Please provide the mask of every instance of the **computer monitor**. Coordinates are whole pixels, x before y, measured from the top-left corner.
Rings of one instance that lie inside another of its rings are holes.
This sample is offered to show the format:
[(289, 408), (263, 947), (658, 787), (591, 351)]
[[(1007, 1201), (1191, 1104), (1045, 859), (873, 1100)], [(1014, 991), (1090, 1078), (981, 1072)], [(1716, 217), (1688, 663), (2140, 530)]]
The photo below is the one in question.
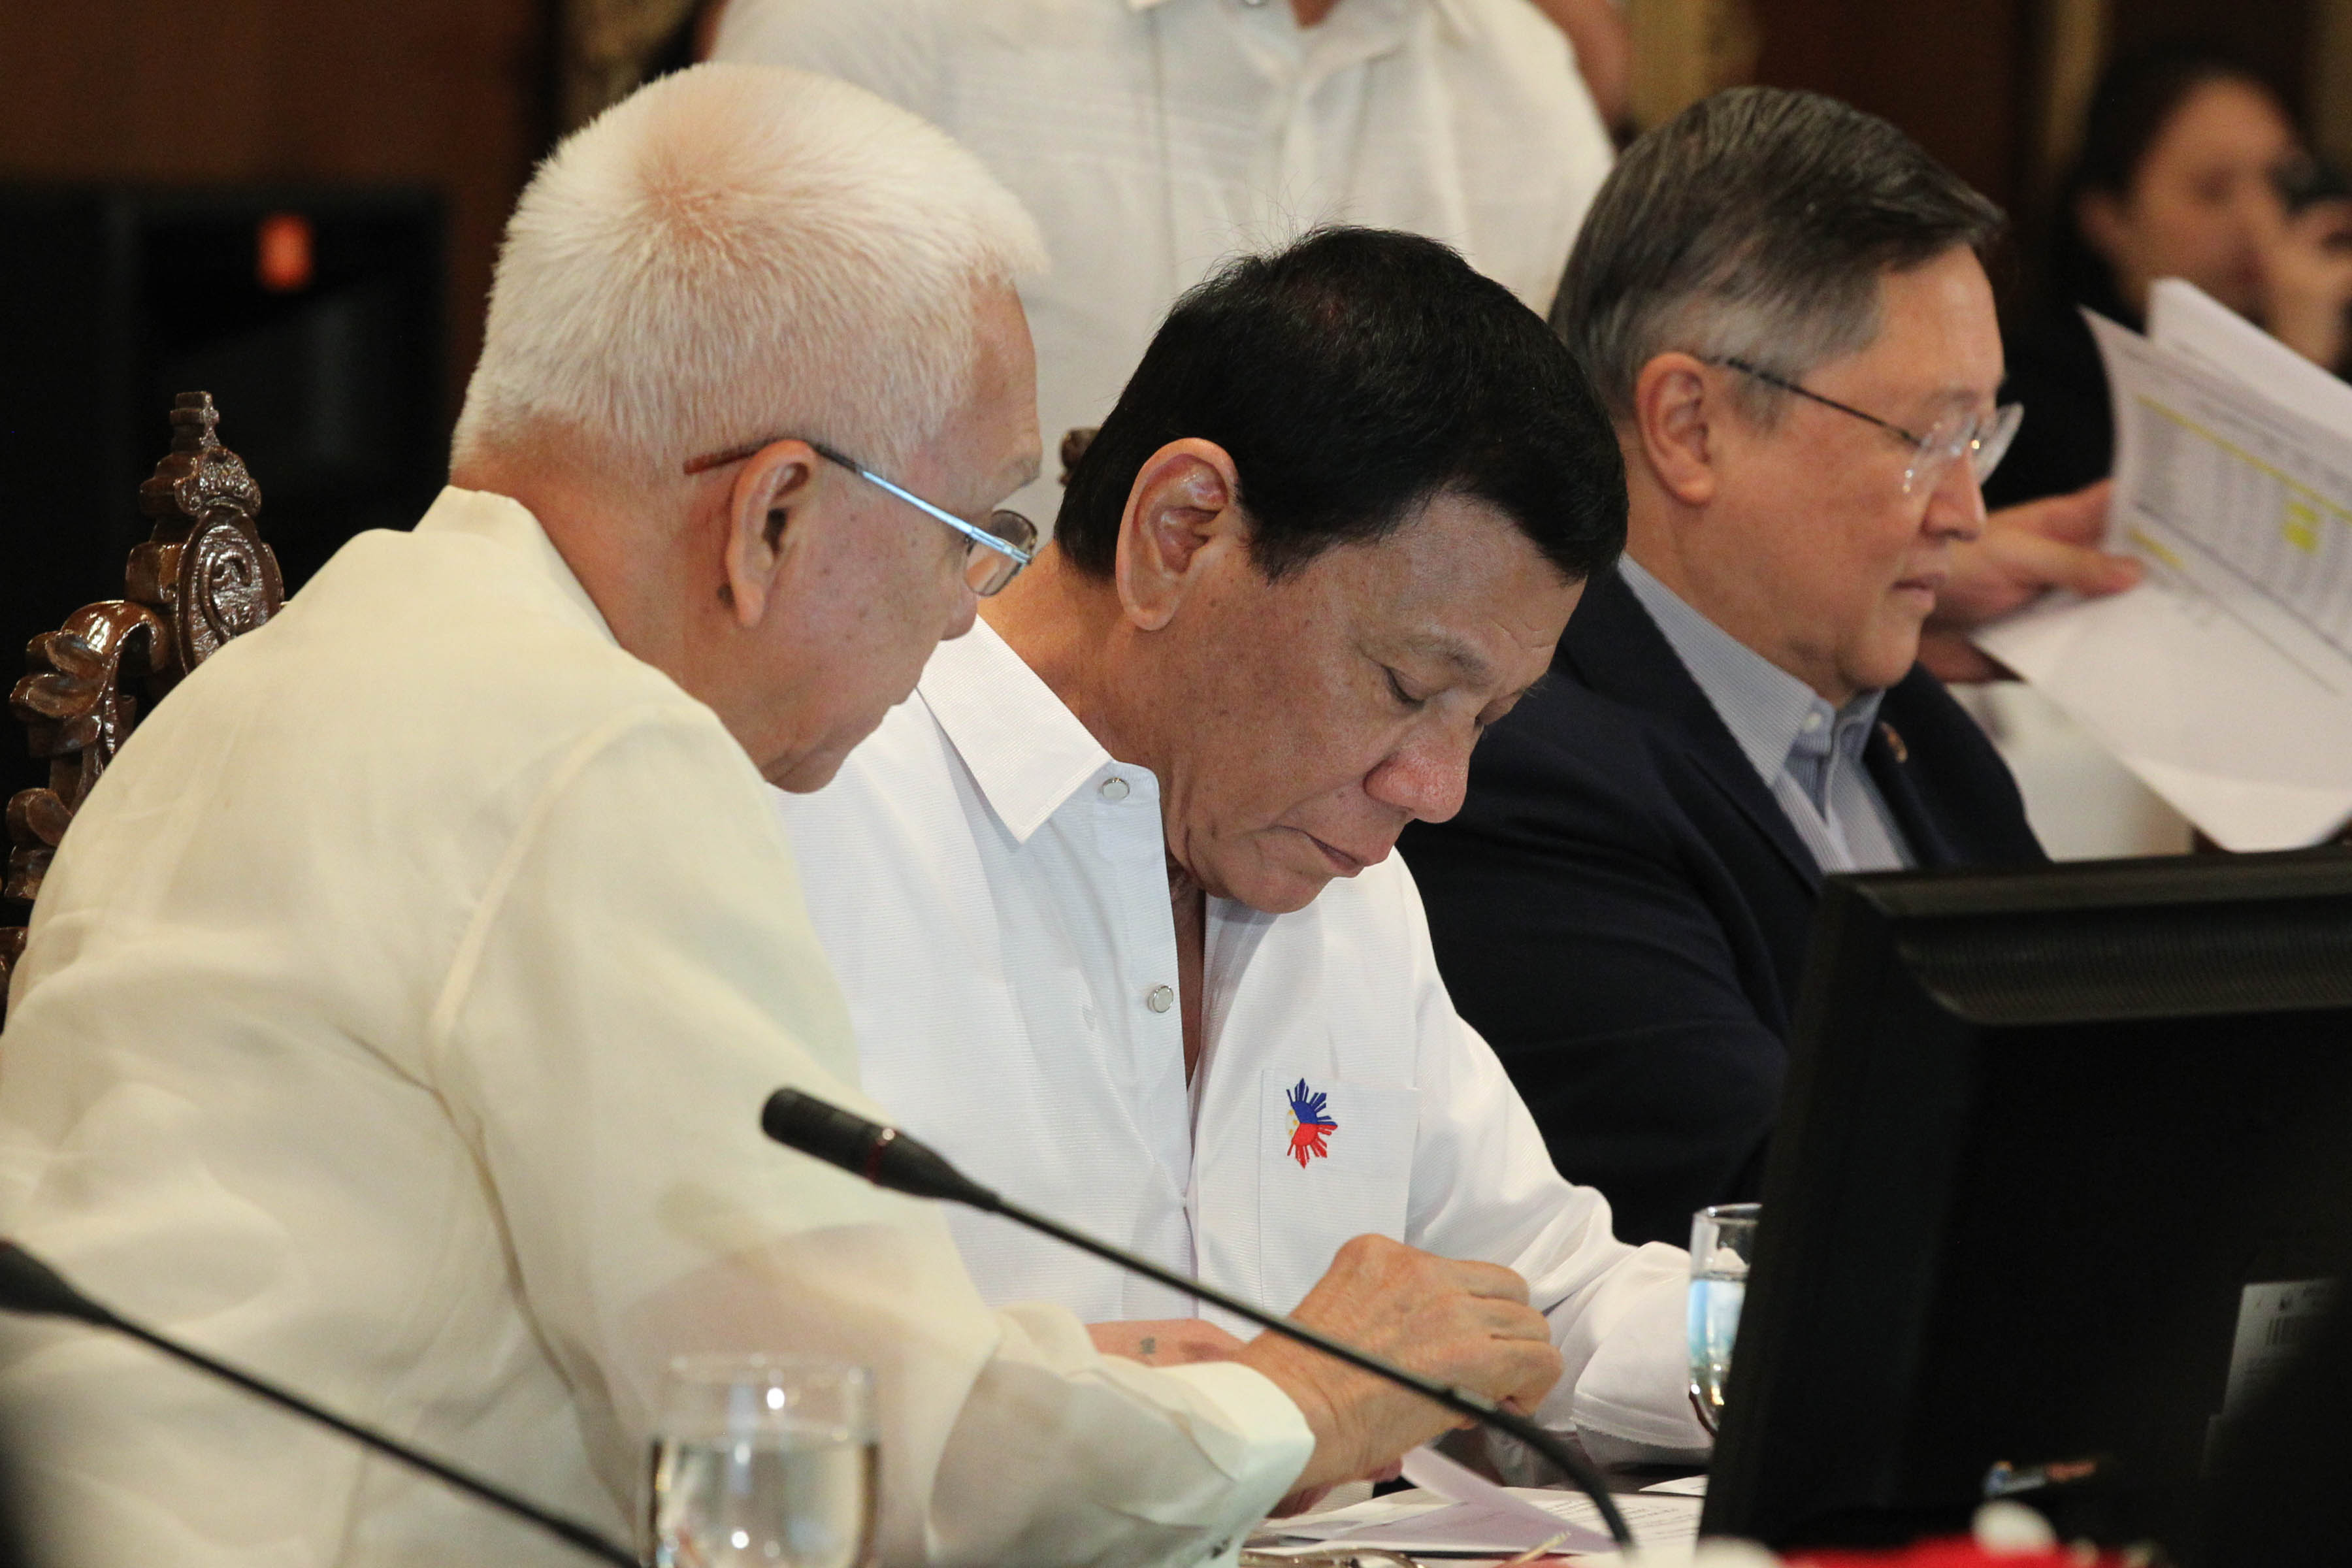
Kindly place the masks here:
[(2318, 1319), (2346, 1220), (2314, 1194), (2345, 1191), (2336, 1173), (2352, 1142), (2352, 853), (2326, 851), (2071, 865), (1999, 873), (1917, 873), (1832, 879), (1823, 892), (1793, 1040), (1787, 1100), (1763, 1188), (1764, 1216), (1738, 1332), (1702, 1528), (1785, 1545), (1890, 1542), (1965, 1525), (1995, 1468), (2077, 1467), (2080, 1527), (2119, 1540), (2176, 1538), (2185, 1530), (2216, 1423)]

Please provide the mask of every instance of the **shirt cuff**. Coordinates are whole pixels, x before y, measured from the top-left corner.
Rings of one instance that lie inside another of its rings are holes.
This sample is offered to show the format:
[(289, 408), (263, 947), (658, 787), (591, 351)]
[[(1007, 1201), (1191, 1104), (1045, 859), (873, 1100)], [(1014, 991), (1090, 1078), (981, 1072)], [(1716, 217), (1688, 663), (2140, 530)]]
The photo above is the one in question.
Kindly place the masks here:
[(1202, 1448), (1233, 1480), (1232, 1540), (1212, 1556), (1238, 1551), (1242, 1538), (1287, 1494), (1315, 1452), (1315, 1438), (1301, 1411), (1280, 1387), (1255, 1369), (1236, 1363), (1209, 1362), (1162, 1369), (1160, 1375), (1181, 1380), (1197, 1398), (1223, 1416), (1223, 1429), (1205, 1429), (1196, 1434)]
[(1641, 1448), (1678, 1456), (1707, 1450), (1712, 1444), (1690, 1404), (1686, 1318), (1687, 1279), (1678, 1275), (1654, 1281), (1639, 1294), (1600, 1344), (1577, 1382), (1573, 1396), (1573, 1420), (1580, 1434), (1602, 1434)]

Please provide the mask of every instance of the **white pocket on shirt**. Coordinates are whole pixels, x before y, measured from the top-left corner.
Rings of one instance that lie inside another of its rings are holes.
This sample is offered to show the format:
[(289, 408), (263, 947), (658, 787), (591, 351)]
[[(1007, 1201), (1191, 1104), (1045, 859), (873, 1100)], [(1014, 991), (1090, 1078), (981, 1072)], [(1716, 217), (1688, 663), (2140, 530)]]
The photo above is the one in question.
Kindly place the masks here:
[(1325, 1273), (1339, 1246), (1369, 1231), (1402, 1240), (1405, 1233), (1417, 1131), (1418, 1092), (1410, 1086), (1358, 1083), (1269, 1070), (1261, 1072), (1258, 1163), (1260, 1267), (1265, 1301), (1281, 1310), (1290, 1310)]

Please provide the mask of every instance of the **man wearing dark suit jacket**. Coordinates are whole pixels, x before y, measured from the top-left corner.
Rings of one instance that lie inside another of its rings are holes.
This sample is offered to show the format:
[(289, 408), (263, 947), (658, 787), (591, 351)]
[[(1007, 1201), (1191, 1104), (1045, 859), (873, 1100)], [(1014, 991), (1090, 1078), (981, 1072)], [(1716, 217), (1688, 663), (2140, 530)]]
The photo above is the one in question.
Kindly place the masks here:
[[(1455, 1005), (1496, 1047), (1568, 1176), (1604, 1191), (1624, 1239), (1686, 1241), (1695, 1207), (1757, 1195), (1813, 905), (1825, 873), (2041, 859), (2006, 765), (1918, 658), (1923, 626), (1957, 568), (1973, 615), (2021, 600), (2035, 572), (2001, 563), (2042, 546), (2007, 534), (1989, 540), (1979, 486), (2016, 425), (1993, 401), (2003, 371), (1992, 297), (1979, 257), (2000, 228), (2000, 214), (1886, 122), (1816, 96), (1755, 88), (1709, 99), (1629, 149), (1589, 216), (1553, 315), (1615, 419), (1629, 476), (1630, 542), (1619, 571), (1594, 579), (1559, 647), (1551, 673), (1473, 754), (1467, 804), (1451, 823), (1417, 825), (1403, 837)], [(2076, 586), (2123, 586), (2112, 559), (2082, 551)]]

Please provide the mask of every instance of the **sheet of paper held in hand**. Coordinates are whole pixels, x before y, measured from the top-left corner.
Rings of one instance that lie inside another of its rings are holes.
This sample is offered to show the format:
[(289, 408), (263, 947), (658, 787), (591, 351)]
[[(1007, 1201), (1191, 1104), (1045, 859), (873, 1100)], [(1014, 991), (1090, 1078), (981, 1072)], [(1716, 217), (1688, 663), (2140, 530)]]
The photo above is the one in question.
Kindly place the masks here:
[(2138, 556), (2150, 569), (2143, 587), (2096, 602), (2057, 596), (1979, 633), (1975, 640), (2096, 735), (2131, 771), (2218, 843), (2232, 850), (2283, 848), (2318, 843), (2352, 817), (2352, 390), (2184, 282), (2156, 284), (2148, 338), (2093, 315), (2116, 412), (2116, 484), (2107, 548)]
[[(1592, 1504), (1580, 1494), (1561, 1490), (1497, 1487), (1423, 1449), (1408, 1458), (1407, 1477), (1422, 1489), (1377, 1498), (1347, 1508), (1290, 1521), (1270, 1521), (1268, 1531), (1307, 1550), (1342, 1544), (1425, 1556), (1502, 1559), (1550, 1541), (1552, 1553), (1591, 1560), (1614, 1557), (1615, 1547)], [(1702, 1498), (1619, 1495), (1615, 1500), (1647, 1556), (1686, 1557), (1694, 1547)]]

